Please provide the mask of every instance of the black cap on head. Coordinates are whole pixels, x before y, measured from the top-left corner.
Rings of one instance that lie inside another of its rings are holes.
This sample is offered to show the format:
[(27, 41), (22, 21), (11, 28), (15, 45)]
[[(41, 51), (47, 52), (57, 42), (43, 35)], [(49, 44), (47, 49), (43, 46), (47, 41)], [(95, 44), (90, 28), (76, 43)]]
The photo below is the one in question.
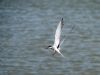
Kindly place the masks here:
[(47, 49), (53, 46), (50, 45), (45, 48)]

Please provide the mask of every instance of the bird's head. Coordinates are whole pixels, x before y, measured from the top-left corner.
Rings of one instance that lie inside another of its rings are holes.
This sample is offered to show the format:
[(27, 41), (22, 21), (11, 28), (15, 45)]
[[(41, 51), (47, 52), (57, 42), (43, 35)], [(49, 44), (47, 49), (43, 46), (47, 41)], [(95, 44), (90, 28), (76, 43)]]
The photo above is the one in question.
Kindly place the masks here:
[(50, 45), (45, 49), (49, 49), (47, 48), (52, 49), (52, 46)]

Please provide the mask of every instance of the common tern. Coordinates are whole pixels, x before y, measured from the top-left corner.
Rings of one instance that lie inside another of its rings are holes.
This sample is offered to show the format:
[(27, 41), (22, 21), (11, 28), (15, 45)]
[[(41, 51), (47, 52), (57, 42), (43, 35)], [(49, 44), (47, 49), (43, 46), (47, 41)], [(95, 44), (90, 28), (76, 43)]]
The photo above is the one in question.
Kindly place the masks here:
[(46, 48), (48, 49), (49, 48), (53, 50), (54, 51), (53, 55), (57, 54), (55, 53), (61, 54), (61, 56), (63, 56), (64, 58), (64, 56), (60, 51), (60, 47), (64, 40), (61, 41), (61, 31), (64, 24), (63, 23), (63, 18), (62, 18), (57, 27), (55, 34), (54, 44), (52, 46), (50, 45)]

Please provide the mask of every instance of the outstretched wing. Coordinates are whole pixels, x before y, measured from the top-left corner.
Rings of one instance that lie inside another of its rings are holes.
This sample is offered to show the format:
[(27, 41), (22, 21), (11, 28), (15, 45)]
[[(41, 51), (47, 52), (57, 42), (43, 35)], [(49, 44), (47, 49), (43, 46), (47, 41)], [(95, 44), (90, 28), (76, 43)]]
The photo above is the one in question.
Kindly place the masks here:
[(57, 46), (61, 43), (60, 42), (61, 30), (64, 24), (63, 23), (63, 18), (62, 18), (57, 27), (55, 34), (54, 46), (58, 47)]
[(63, 43), (65, 39), (63, 39), (59, 44), (57, 47), (57, 48), (61, 48), (60, 47)]

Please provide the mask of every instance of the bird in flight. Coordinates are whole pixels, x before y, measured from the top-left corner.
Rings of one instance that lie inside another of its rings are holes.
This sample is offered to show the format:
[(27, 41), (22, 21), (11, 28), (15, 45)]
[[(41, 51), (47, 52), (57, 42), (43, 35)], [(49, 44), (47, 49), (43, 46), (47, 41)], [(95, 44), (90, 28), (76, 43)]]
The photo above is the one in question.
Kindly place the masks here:
[(55, 34), (54, 44), (51, 46), (50, 44), (47, 48), (48, 50), (48, 48), (53, 50), (54, 51), (53, 55), (55, 55), (57, 53), (64, 57), (64, 56), (60, 51), (60, 47), (64, 40), (61, 41), (61, 31), (64, 24), (63, 23), (63, 18), (62, 18), (57, 27)]

